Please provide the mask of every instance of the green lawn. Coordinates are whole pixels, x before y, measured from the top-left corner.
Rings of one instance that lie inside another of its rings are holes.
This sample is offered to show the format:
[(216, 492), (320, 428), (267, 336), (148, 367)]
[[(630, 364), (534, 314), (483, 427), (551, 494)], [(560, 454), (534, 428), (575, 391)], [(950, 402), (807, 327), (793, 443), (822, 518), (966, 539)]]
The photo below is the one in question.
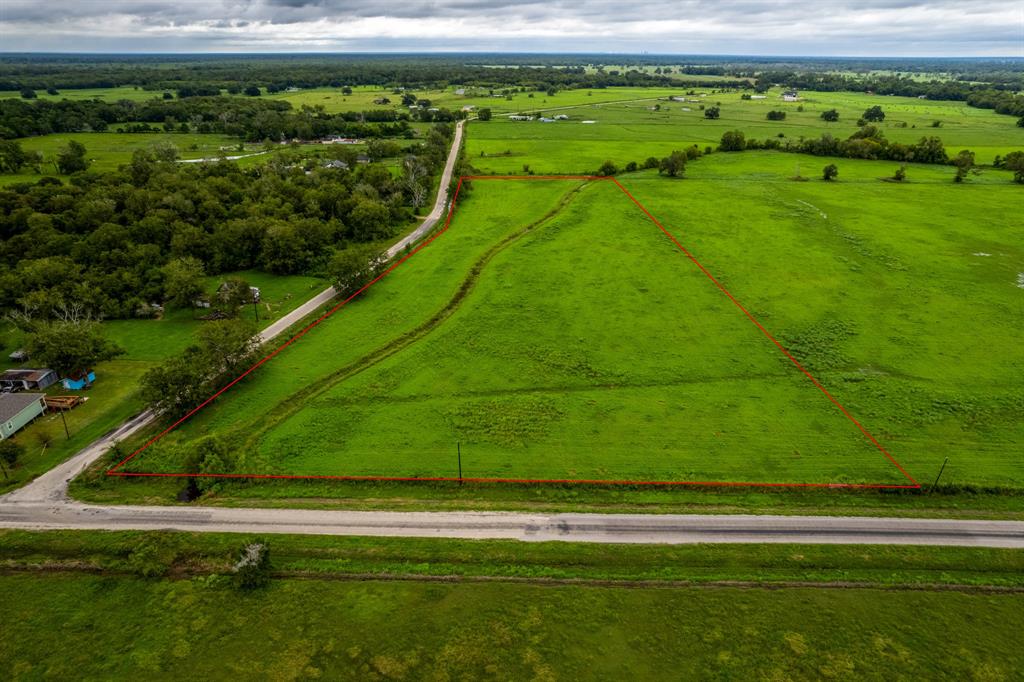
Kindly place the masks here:
[(121, 678), (173, 679), (182, 677), (252, 679), (696, 679), (713, 674), (720, 679), (1012, 679), (1024, 664), (1020, 644), (1024, 599), (1021, 595), (885, 590), (630, 588), (483, 583), (282, 580), (261, 591), (242, 595), (223, 579), (206, 577), (168, 582), (117, 576), (59, 575), (7, 575), (0, 577), (5, 614), (5, 635), (0, 641), (0, 672), (9, 680), (52, 678), (106, 679)]
[[(456, 474), (455, 443), (463, 445), (463, 473), (470, 477), (900, 483), (906, 480), (612, 184), (600, 183), (571, 194), (577, 183), (477, 181), (445, 236), (204, 413), (130, 464), (137, 470), (175, 471), (192, 439), (210, 433), (226, 435), (238, 454), (235, 471), (250, 473), (448, 476)], [(646, 172), (622, 180), (819, 378), (916, 477), (928, 482), (948, 455), (947, 483), (1019, 487), (1024, 481), (1019, 394), (1021, 355), (1011, 338), (1021, 322), (1016, 280), (1024, 234), (1004, 210), (1020, 190), (995, 171), (955, 188), (945, 167), (912, 167), (907, 185), (880, 182), (893, 164), (843, 161), (839, 183), (790, 182), (791, 164), (822, 161), (778, 153), (715, 154), (691, 165), (688, 179), (674, 181)], [(521, 229), (559, 208), (557, 214), (523, 234)]]

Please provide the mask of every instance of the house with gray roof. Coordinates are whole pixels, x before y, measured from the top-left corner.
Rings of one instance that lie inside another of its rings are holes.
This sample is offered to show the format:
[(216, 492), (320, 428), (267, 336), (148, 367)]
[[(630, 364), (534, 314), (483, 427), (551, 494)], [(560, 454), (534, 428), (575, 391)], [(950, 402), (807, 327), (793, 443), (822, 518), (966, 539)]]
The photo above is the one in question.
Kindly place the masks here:
[(35, 419), (45, 413), (45, 394), (39, 393), (8, 393), (0, 395), (0, 441), (8, 438)]

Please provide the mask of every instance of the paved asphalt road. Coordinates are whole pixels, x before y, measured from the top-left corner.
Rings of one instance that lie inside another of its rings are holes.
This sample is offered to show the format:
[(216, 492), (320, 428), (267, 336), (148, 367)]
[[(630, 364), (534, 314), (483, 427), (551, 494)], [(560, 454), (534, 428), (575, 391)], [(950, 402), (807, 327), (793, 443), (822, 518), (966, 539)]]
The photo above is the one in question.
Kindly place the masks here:
[[(490, 539), (547, 540), (607, 543), (778, 543), (950, 545), (1024, 548), (1024, 522), (819, 516), (542, 514), (457, 512), (336, 511), (277, 509), (245, 509), (181, 506), (94, 506), (71, 501), (67, 496), (68, 483), (104, 453), (111, 444), (129, 436), (152, 422), (153, 413), (143, 412), (24, 487), (0, 497), (0, 527), (35, 529), (172, 530), (204, 532), (277, 533)], [(445, 213), (447, 202), (446, 194), (464, 129), (460, 122), (441, 182), (442, 191), (425, 223), (387, 251), (390, 258), (428, 233)], [(330, 288), (263, 331), (262, 340), (270, 340), (335, 296)]]
[(944, 545), (1024, 548), (1024, 523), (1008, 521), (979, 521), (854, 517), (721, 515), (653, 515), (571, 514), (548, 515), (501, 512), (412, 512), (218, 508), (214, 507), (93, 506), (70, 502), (4, 502), (0, 502), (0, 526), (31, 529), (173, 530), (203, 532), (273, 533), (550, 541), (606, 543), (779, 543)]

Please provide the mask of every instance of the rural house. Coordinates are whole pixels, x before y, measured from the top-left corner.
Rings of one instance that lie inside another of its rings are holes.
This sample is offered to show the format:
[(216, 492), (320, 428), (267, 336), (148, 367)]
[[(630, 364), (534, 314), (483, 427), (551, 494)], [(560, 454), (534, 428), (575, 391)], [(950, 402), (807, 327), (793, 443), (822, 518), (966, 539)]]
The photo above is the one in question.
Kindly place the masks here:
[(37, 390), (44, 389), (58, 381), (59, 377), (53, 370), (47, 368), (41, 369), (11, 369), (0, 374), (0, 388), (17, 391), (22, 390)]
[(800, 99), (797, 90), (788, 90), (783, 93), (782, 97), (784, 101), (790, 102), (794, 102)]
[(0, 440), (9, 438), (20, 429), (45, 412), (44, 393), (9, 393), (0, 395)]

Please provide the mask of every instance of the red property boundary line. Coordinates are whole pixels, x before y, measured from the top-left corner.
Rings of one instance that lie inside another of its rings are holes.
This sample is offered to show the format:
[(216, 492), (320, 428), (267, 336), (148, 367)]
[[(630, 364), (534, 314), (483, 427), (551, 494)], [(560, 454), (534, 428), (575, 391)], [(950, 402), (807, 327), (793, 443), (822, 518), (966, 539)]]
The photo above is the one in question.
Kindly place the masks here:
[[(670, 232), (613, 176), (570, 175), (539, 175), (535, 176), (493, 175), (489, 176), (460, 176), (450, 203), (444, 226), (365, 285), (316, 319), (199, 405), (149, 440), (106, 472), (107, 476), (177, 478), (199, 477), (204, 478), (361, 481), (392, 482), (452, 482), (530, 484), (629, 485), (638, 486), (702, 486), (779, 488), (784, 487), (878, 489), (922, 489), (920, 485), (880, 443), (701, 263), (674, 235)], [(522, 478), (359, 476), (330, 475), (240, 474), (128, 472), (118, 470), (208, 405), (247, 376), (307, 334), (311, 330), (430, 244), (449, 229), (462, 185), (466, 180), (561, 180), (606, 181), (614, 183), (674, 244), (828, 399), (908, 480), (910, 484), (867, 484), (704, 481), (667, 481), (592, 479), (528, 479)]]

